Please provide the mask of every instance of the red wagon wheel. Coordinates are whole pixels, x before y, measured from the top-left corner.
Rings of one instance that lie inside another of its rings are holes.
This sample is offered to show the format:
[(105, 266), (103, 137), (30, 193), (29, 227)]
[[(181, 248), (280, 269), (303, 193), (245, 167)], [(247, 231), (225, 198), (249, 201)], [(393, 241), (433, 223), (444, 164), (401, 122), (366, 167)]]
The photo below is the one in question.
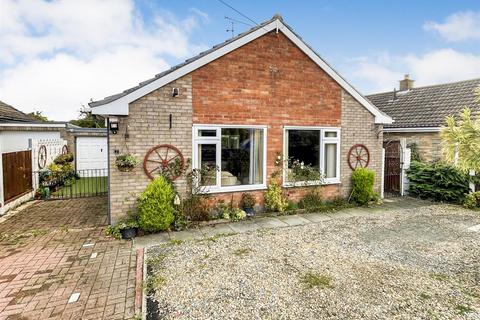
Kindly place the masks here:
[(143, 165), (145, 174), (151, 179), (153, 180), (156, 175), (165, 174), (173, 181), (179, 177), (183, 171), (185, 163), (184, 158), (182, 154), (179, 149), (174, 146), (166, 144), (161, 144), (163, 145), (158, 145), (150, 149), (145, 155)]
[(354, 170), (359, 167), (360, 168), (364, 168), (368, 166), (370, 160), (370, 156), (368, 148), (365, 145), (361, 144), (356, 144), (351, 147), (348, 153), (348, 163), (351, 169)]
[(67, 145), (63, 145), (62, 150), (62, 154), (68, 154), (69, 150)]
[(41, 169), (45, 168), (47, 160), (47, 150), (45, 145), (41, 145), (39, 148), (38, 153), (38, 167)]

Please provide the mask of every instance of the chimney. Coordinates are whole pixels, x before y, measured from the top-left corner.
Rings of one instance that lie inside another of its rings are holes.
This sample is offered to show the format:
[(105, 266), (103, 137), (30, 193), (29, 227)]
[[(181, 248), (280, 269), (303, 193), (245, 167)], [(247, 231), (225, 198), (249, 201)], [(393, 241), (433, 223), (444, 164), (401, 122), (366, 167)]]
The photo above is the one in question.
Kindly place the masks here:
[(399, 81), (400, 85), (400, 87), (399, 91), (404, 91), (408, 90), (413, 89), (414, 85), (414, 80), (410, 79), (410, 78), (409, 74), (405, 74), (404, 79)]

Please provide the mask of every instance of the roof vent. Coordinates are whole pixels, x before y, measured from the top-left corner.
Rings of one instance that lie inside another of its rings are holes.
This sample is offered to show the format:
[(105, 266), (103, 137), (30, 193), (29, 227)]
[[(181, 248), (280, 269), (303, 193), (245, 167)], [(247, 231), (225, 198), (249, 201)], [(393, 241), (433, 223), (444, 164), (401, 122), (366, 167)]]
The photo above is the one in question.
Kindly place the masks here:
[(410, 79), (410, 78), (409, 74), (405, 74), (404, 79), (399, 81), (400, 85), (400, 91), (404, 91), (408, 90), (413, 89), (414, 85), (414, 80)]

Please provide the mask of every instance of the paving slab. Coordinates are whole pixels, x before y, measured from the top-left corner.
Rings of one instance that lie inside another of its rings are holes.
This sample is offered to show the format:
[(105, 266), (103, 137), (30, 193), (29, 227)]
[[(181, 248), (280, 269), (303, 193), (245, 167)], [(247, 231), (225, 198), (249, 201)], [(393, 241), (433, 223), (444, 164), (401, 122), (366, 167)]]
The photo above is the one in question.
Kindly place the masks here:
[(168, 242), (170, 239), (169, 233), (165, 232), (160, 233), (147, 235), (140, 237), (136, 237), (133, 242), (134, 242), (134, 247), (137, 248), (143, 248), (157, 244), (162, 243)]
[(280, 220), (279, 218), (275, 217), (265, 217), (261, 218), (255, 219), (255, 222), (262, 228), (276, 228), (289, 226), (288, 224)]
[(204, 236), (205, 237), (210, 237), (215, 236), (215, 235), (237, 233), (230, 226), (230, 224), (218, 224), (216, 225), (210, 226), (206, 226), (200, 229)]
[(312, 222), (298, 215), (287, 215), (285, 216), (280, 216), (279, 219), (280, 220), (283, 222), (284, 222), (290, 226), (302, 225), (312, 223)]
[(173, 232), (169, 232), (170, 240), (175, 240), (186, 241), (191, 240), (202, 239), (204, 236), (202, 232), (198, 229), (187, 229), (189, 230), (185, 230)]
[(300, 214), (299, 216), (304, 218), (314, 223), (316, 223), (331, 220), (332, 218), (333, 217), (329, 214), (325, 213), (306, 213), (304, 214)]
[(235, 232), (239, 233), (243, 233), (260, 229), (261, 227), (252, 220), (247, 221), (235, 222), (229, 224), (229, 225)]

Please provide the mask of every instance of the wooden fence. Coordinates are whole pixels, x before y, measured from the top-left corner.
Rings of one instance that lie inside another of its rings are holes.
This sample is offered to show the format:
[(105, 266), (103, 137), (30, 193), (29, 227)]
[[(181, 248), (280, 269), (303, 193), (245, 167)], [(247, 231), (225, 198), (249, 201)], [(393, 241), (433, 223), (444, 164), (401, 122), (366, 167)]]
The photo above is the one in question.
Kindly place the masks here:
[(2, 154), (3, 170), (3, 179), (4, 199), (5, 203), (13, 200), (20, 196), (33, 190), (32, 185), (32, 155), (30, 150), (26, 151), (23, 151), (7, 153)]

